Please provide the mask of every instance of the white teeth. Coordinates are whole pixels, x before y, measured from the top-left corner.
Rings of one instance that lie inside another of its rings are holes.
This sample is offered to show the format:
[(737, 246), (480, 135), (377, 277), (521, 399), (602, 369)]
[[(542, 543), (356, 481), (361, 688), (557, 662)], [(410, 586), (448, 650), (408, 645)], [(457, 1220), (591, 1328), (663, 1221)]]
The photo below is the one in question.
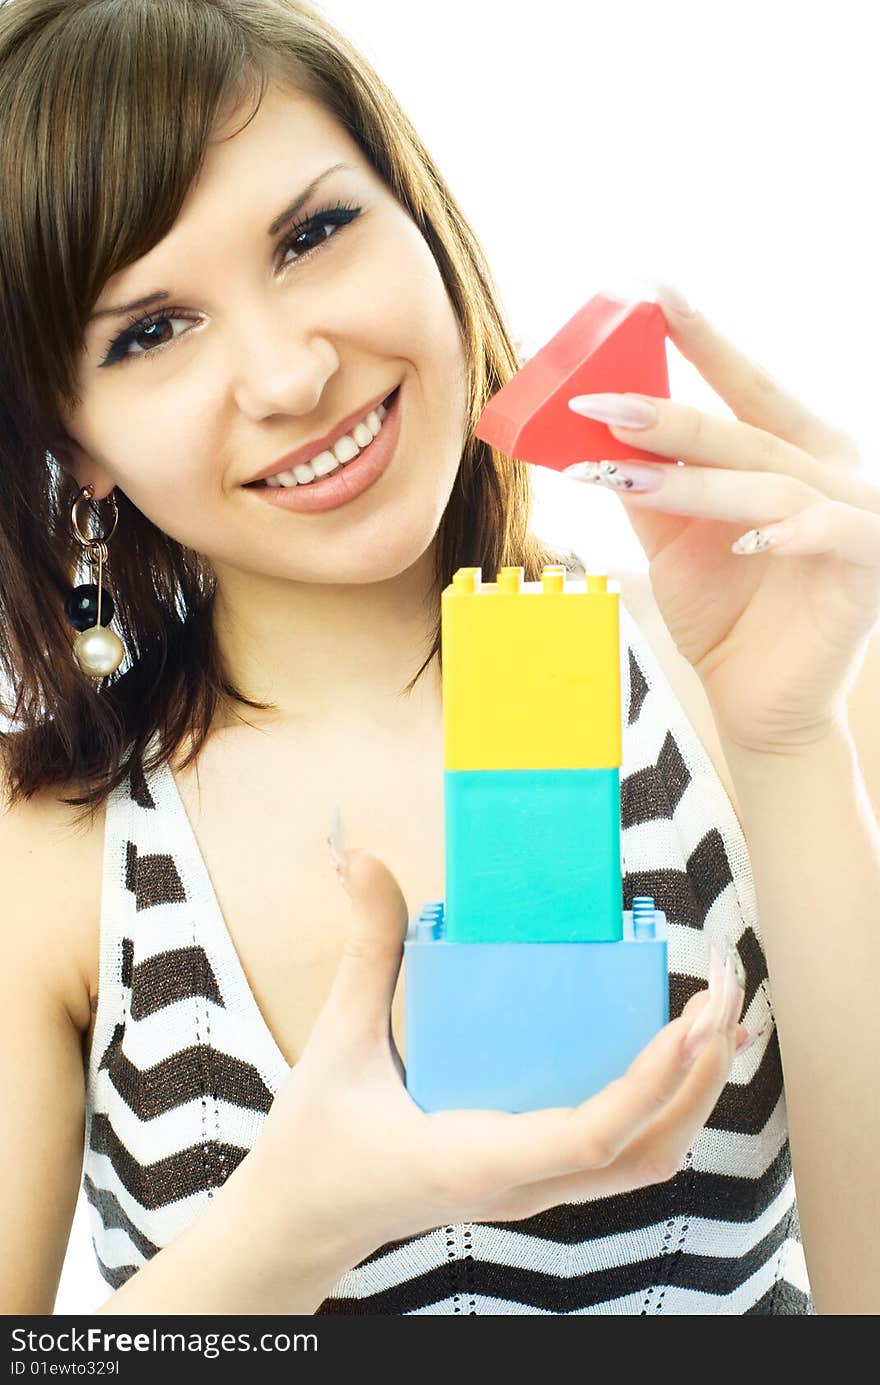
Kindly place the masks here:
[(347, 463), (357, 456), (361, 448), (351, 435), (343, 435), (334, 445), (332, 449), (333, 453), (338, 461), (343, 464)]
[(340, 464), (340, 460), (330, 451), (324, 451), (311, 461), (310, 465), (314, 472), (315, 476), (322, 476), (327, 475), (336, 470)]
[(365, 420), (354, 427), (352, 435), (345, 435), (337, 441), (332, 450), (326, 450), (308, 462), (296, 465), (291, 469), (265, 478), (267, 486), (280, 487), (290, 487), (299, 484), (308, 484), (319, 477), (327, 475), (354, 459), (377, 435), (388, 411), (383, 403), (367, 415)]

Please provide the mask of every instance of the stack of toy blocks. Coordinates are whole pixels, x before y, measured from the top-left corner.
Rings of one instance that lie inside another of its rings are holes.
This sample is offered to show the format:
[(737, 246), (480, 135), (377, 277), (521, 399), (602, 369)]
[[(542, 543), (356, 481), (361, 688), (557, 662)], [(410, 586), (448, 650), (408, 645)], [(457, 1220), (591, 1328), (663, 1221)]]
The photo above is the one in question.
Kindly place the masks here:
[(474, 1108), (519, 1111), (578, 1104), (623, 1073), (640, 1049), (669, 1020), (666, 917), (644, 896), (623, 912), (620, 843), (621, 700), (618, 590), (609, 590), (605, 575), (570, 579), (562, 566), (546, 566), (539, 582), (524, 582), (521, 567), (502, 568), (495, 583), (483, 583), (481, 568), (460, 568), (442, 595), (446, 901), (430, 901), (411, 924), (404, 947), (407, 1089), (423, 1110)]

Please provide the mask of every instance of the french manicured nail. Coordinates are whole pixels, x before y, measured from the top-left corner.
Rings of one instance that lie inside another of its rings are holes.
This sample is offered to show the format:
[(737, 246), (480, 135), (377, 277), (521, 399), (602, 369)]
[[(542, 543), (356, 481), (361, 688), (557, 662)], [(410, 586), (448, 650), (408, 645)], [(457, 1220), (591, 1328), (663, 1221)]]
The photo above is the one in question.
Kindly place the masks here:
[(616, 426), (630, 429), (648, 427), (658, 423), (658, 411), (650, 401), (632, 396), (609, 393), (599, 393), (572, 397), (568, 401), (569, 408), (585, 417)]
[(616, 490), (631, 490), (650, 491), (658, 489), (663, 483), (665, 476), (663, 464), (652, 466), (630, 463), (621, 465), (608, 460), (594, 462), (583, 462), (575, 463), (563, 469), (564, 474), (569, 475), (578, 480), (595, 482)]
[(656, 300), (664, 310), (668, 309), (675, 313), (687, 317), (694, 316), (695, 310), (693, 306), (679, 289), (668, 281), (655, 278), (654, 276), (641, 276), (642, 281), (650, 285), (655, 292)]

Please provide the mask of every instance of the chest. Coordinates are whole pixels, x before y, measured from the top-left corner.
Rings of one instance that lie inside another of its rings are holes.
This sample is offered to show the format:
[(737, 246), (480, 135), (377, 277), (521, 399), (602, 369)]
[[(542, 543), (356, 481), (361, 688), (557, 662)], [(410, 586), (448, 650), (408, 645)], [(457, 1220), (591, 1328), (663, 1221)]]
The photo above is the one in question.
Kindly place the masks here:
[[(208, 741), (194, 768), (173, 767), (174, 780), (186, 820), (178, 816), (177, 831), (193, 833), (245, 978), (267, 1026), (288, 1063), (296, 1063), (329, 990), (349, 930), (352, 904), (337, 878), (327, 841), (336, 804), (340, 805), (345, 846), (365, 846), (388, 866), (404, 893), (410, 915), (444, 892), (442, 722), (438, 721), (392, 744), (381, 736), (361, 734), (326, 745), (309, 737), (295, 745), (258, 745), (259, 739)], [(91, 997), (97, 997), (98, 905), (82, 938)], [(392, 1007), (392, 1030), (402, 1056), (405, 1052), (403, 1023), (404, 977), (402, 968)], [(94, 1000), (83, 1052), (88, 1053), (95, 1020)]]
[[(363, 728), (356, 734), (326, 742), (308, 736), (290, 744), (261, 743), (259, 735), (237, 742), (221, 737), (207, 743), (194, 767), (172, 769), (190, 831), (194, 834), (245, 977), (265, 1021), (288, 1064), (297, 1061), (332, 982), (351, 920), (351, 901), (338, 882), (326, 840), (337, 803), (342, 812), (345, 846), (365, 846), (388, 866), (404, 893), (410, 916), (445, 892), (442, 716), (394, 738)], [(650, 626), (645, 633), (735, 808), (734, 789), (709, 708), (696, 675)], [(93, 909), (87, 911), (80, 937), (82, 975), (87, 978), (93, 1013), (83, 1042), (89, 1051), (97, 992), (100, 855), (96, 841), (94, 876), (98, 887)], [(392, 1033), (405, 1062), (404, 1004), (405, 970), (403, 963), (392, 1005)]]
[[(237, 770), (234, 801), (229, 797), (228, 767), (200, 769), (201, 796), (193, 778), (176, 774), (177, 785), (211, 878), (229, 933), (261, 1013), (288, 1063), (296, 1062), (331, 985), (350, 926), (352, 902), (338, 881), (326, 840), (337, 803), (341, 811), (345, 846), (364, 846), (386, 864), (402, 889), (410, 916), (431, 898), (441, 898), (444, 890), (442, 727), (439, 723), (395, 747), (356, 740), (323, 755), (319, 746), (301, 747), (287, 769), (260, 764), (253, 756)], [(403, 965), (392, 1005), (392, 1032), (403, 1055)]]

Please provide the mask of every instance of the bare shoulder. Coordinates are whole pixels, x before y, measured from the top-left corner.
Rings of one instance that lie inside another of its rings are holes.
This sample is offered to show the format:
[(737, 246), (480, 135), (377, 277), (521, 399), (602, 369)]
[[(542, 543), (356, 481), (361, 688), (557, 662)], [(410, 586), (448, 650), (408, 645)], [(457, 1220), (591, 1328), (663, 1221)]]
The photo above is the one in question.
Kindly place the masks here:
[(0, 869), (4, 884), (3, 930), (14, 929), (14, 936), (6, 935), (7, 957), (23, 956), (22, 948), (40, 970), (80, 1031), (85, 1034), (91, 1021), (92, 997), (97, 994), (98, 937), (103, 856), (104, 809), (83, 824), (76, 821), (79, 810), (61, 801), (75, 792), (58, 786), (9, 807), (5, 770), (0, 759)]

